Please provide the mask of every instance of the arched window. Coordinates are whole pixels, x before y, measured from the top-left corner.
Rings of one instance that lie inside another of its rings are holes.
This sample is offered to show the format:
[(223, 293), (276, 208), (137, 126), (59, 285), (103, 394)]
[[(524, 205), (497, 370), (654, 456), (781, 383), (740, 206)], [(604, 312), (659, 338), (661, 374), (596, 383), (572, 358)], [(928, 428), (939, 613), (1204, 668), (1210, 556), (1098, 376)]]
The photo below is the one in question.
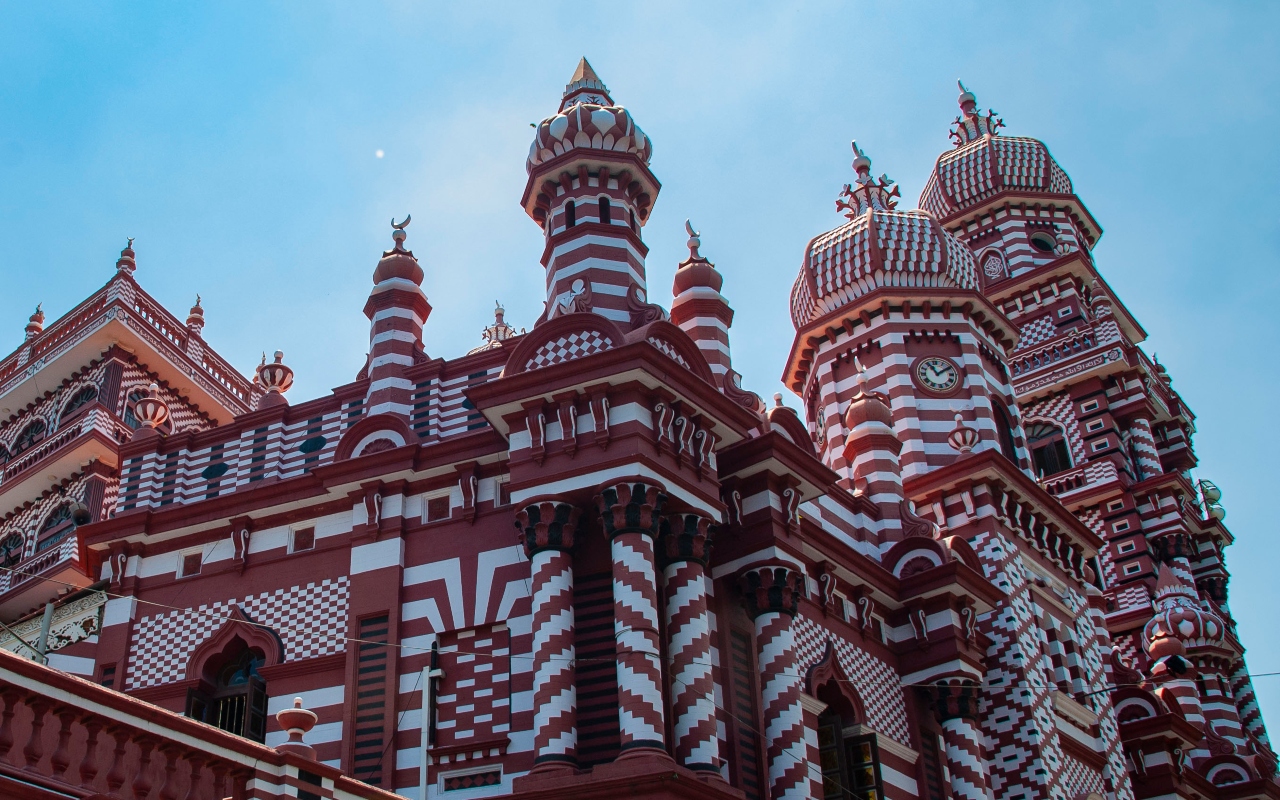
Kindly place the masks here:
[(1065, 436), (1061, 428), (1051, 423), (1043, 422), (1035, 422), (1028, 426), (1026, 430), (1036, 475), (1041, 479), (1072, 468)]
[(569, 200), (564, 206), (565, 224), (566, 229), (576, 226), (576, 205), (573, 200)]
[(15, 456), (29, 448), (43, 439), (47, 429), (46, 423), (42, 420), (35, 420), (29, 424), (15, 440), (12, 452)]
[(609, 200), (606, 196), (599, 199), (599, 219), (601, 223), (607, 224), (611, 224), (611, 205)]
[(44, 521), (39, 529), (36, 546), (36, 552), (42, 552), (62, 542), (75, 527), (72, 520), (73, 509), (71, 503), (64, 503), (52, 512)]
[(875, 735), (845, 736), (846, 716), (838, 708), (830, 707), (818, 718), (819, 761), (823, 780), (823, 796), (825, 800), (879, 800), (882, 796), (878, 747)]
[(14, 531), (0, 539), (0, 567), (11, 568), (15, 566), (21, 561), (25, 548), (25, 538), (20, 532)]
[(1018, 462), (1012, 424), (1007, 412), (999, 402), (993, 404), (993, 413), (1002, 454), (1016, 465)]
[(1, 445), (0, 446), (0, 465), (5, 464), (10, 459), (10, 455), (8, 449)]
[(189, 691), (187, 706), (187, 716), (260, 743), (265, 739), (268, 700), (265, 683), (258, 671), (266, 663), (264, 654), (237, 638), (230, 653), (222, 658), (216, 658), (207, 665), (205, 677), (200, 688)]
[(96, 400), (98, 396), (98, 391), (96, 386), (90, 385), (86, 385), (76, 391), (64, 407), (60, 416), (60, 421), (65, 420), (69, 418), (82, 408)]

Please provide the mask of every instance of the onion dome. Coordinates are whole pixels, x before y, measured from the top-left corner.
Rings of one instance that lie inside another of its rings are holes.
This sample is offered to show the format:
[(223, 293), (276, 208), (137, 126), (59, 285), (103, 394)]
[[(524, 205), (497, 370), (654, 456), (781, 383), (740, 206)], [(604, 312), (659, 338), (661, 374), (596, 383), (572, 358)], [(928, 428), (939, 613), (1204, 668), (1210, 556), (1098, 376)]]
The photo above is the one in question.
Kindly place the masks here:
[(189, 311), (189, 315), (186, 320), (186, 325), (191, 332), (196, 335), (200, 335), (205, 324), (204, 313), (201, 303), (201, 296), (197, 295), (196, 301)]
[(652, 145), (649, 139), (635, 124), (629, 112), (621, 106), (615, 105), (606, 87), (583, 57), (565, 90), (558, 113), (542, 121), (536, 128), (535, 139), (531, 144), (527, 164), (528, 170), (576, 148), (603, 150), (634, 154), (647, 165), (652, 155)]
[(1167, 563), (1161, 565), (1155, 592), (1156, 613), (1143, 629), (1146, 648), (1153, 658), (1160, 658), (1174, 653), (1177, 648), (1169, 640), (1176, 640), (1184, 650), (1201, 647), (1222, 647), (1227, 627), (1217, 614), (1202, 608), (1195, 588), (1188, 580), (1180, 578)]
[(166, 403), (159, 395), (159, 386), (153, 382), (148, 388), (147, 395), (137, 400), (134, 405), (133, 412), (134, 416), (142, 425), (133, 433), (133, 439), (149, 438), (160, 435), (157, 428), (165, 422), (170, 416), (170, 411)]
[(885, 174), (876, 180), (870, 177), (871, 161), (854, 141), (856, 182), (845, 186), (836, 204), (851, 221), (814, 239), (808, 247), (805, 261), (791, 292), (791, 315), (797, 330), (868, 293), (882, 287), (952, 287), (968, 290), (977, 289), (976, 267), (972, 251), (923, 210), (896, 211), (898, 188)]
[[(705, 294), (716, 299), (722, 299), (719, 294), (723, 286), (723, 278), (712, 263), (700, 254), (701, 239), (698, 233), (694, 231), (690, 220), (685, 221), (686, 230), (689, 235), (687, 246), (689, 250), (689, 258), (679, 264), (673, 282), (673, 293), (677, 298), (691, 290), (695, 290), (695, 294)], [(713, 295), (706, 292), (698, 293), (698, 289), (709, 290)]]
[(271, 364), (267, 362), (265, 352), (261, 363), (256, 370), (257, 381), (266, 393), (259, 399), (257, 406), (259, 409), (288, 404), (287, 400), (283, 395), (292, 385), (294, 381), (294, 373), (292, 369), (283, 364), (283, 351), (277, 350), (274, 354), (274, 360)]
[(484, 327), (480, 335), (485, 343), (469, 351), (467, 355), (501, 347), (505, 340), (527, 333), (523, 328), (517, 331), (514, 327), (504, 321), (505, 309), (499, 302), (495, 301), (494, 324)]
[(407, 280), (420, 287), (425, 274), (412, 252), (403, 247), (407, 236), (405, 229), (411, 222), (411, 214), (401, 223), (395, 223), (394, 218), (390, 221), (393, 229), (392, 236), (395, 244), (392, 250), (384, 251), (372, 277), (375, 284), (380, 284), (387, 280), (395, 278)]
[(25, 339), (30, 340), (36, 337), (43, 331), (43, 326), (45, 319), (45, 315), (42, 309), (42, 303), (37, 305), (34, 313), (30, 316), (29, 321), (25, 328)]
[(121, 252), (120, 256), (116, 264), (118, 271), (125, 274), (131, 275), (135, 272), (136, 268), (135, 252), (132, 247), (133, 237), (130, 237), (125, 248)]
[[(1005, 125), (992, 111), (981, 113), (973, 93), (960, 84), (959, 102), (961, 113), (955, 120), (955, 128), (949, 133), (956, 147), (939, 157), (920, 197), (919, 206), (942, 219), (982, 203), (989, 198), (1004, 191), (1045, 195), (1047, 200), (1054, 196), (1072, 195), (1073, 188), (1067, 173), (1055, 162), (1045, 144), (1034, 138), (999, 136), (997, 130)], [(1094, 240), (1101, 233), (1095, 224), (1091, 224)]]
[(893, 426), (892, 415), (887, 396), (876, 392), (868, 391), (868, 380), (859, 363), (857, 382), (858, 393), (852, 398), (845, 412), (844, 423), (850, 442), (855, 438), (857, 429), (867, 424), (882, 425), (892, 430)]

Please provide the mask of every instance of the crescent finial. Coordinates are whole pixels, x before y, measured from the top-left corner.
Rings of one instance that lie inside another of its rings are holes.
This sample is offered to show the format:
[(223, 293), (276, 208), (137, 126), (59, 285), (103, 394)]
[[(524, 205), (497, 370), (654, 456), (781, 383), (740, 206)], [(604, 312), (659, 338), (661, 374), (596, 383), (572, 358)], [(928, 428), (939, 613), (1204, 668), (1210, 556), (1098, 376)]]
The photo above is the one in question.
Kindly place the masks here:
[(697, 237), (701, 235), (693, 229), (690, 219), (686, 219), (685, 223), (685, 227), (687, 232), (690, 237)]
[(402, 222), (397, 224), (393, 217), (391, 221), (391, 226), (396, 230), (403, 230), (410, 224), (411, 220), (411, 214), (406, 216), (405, 220)]

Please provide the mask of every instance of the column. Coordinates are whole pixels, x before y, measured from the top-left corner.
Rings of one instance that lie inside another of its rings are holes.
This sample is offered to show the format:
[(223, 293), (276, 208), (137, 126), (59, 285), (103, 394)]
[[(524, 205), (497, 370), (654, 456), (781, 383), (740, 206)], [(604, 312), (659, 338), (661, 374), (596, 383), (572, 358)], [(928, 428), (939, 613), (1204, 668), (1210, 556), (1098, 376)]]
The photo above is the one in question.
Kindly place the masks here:
[(1159, 475), (1163, 472), (1156, 443), (1151, 426), (1150, 420), (1144, 417), (1135, 417), (1130, 423), (1129, 431), (1137, 469), (1141, 473), (1136, 477), (1141, 480)]
[(982, 735), (977, 725), (978, 705), (973, 682), (968, 680), (938, 683), (935, 689), (935, 712), (942, 729), (945, 753), (953, 796), (957, 800), (990, 800), (991, 795), (985, 762), (982, 753)]
[(668, 516), (663, 522), (661, 538), (666, 594), (667, 666), (671, 682), (670, 693), (674, 757), (678, 763), (692, 770), (718, 779), (720, 759), (712, 670), (710, 616), (708, 607), (706, 565), (715, 528), (709, 518), (700, 514), (686, 513)]
[(576, 696), (572, 557), (571, 552), (581, 510), (566, 503), (540, 502), (526, 507), (517, 514), (517, 524), (525, 551), (531, 562), (532, 626), (534, 669), (534, 728), (535, 772), (575, 771), (577, 762)]
[(666, 755), (665, 725), (659, 633), (658, 598), (654, 545), (660, 522), (659, 512), (667, 497), (656, 486), (639, 482), (606, 486), (596, 498), (605, 533), (611, 544), (615, 638), (617, 651), (620, 742), (620, 759), (636, 755)]
[(754, 618), (768, 774), (770, 800), (801, 800), (821, 796), (820, 785), (809, 776), (803, 706), (801, 702), (802, 677), (797, 662), (794, 639), (793, 622), (803, 590), (803, 576), (794, 567), (772, 565), (748, 570), (740, 580), (748, 613)]

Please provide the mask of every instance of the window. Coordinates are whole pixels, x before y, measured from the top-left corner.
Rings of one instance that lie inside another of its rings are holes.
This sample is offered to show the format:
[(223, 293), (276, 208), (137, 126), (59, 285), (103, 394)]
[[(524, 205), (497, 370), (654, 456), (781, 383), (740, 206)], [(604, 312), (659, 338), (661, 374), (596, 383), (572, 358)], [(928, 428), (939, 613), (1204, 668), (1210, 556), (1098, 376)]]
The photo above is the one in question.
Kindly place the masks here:
[(1130, 576), (1141, 572), (1141, 565), (1135, 562), (1125, 565), (1123, 572), (1125, 576)]
[(63, 541), (75, 527), (72, 521), (72, 505), (65, 502), (47, 517), (41, 526), (37, 539), (36, 552), (44, 551)]
[(310, 550), (314, 548), (315, 544), (315, 530), (313, 526), (293, 531), (292, 538), (292, 552), (297, 552)]
[(1028, 444), (1031, 450), (1035, 473), (1041, 479), (1064, 471), (1071, 468), (1069, 453), (1062, 429), (1053, 424), (1038, 422), (1027, 427)]
[(1062, 308), (1058, 312), (1058, 318), (1064, 318), (1070, 316), (1074, 310), (1071, 306), (1067, 306)]
[(134, 413), (134, 407), (137, 401), (147, 396), (147, 392), (140, 390), (134, 390), (128, 394), (125, 406), (124, 417), (124, 421), (126, 425), (135, 430), (141, 427), (141, 421), (137, 419)]
[(1096, 400), (1091, 400), (1081, 404), (1081, 412), (1086, 414), (1097, 410), (1100, 406), (1100, 401)]
[(10, 459), (10, 455), (8, 449), (1, 445), (0, 446), (0, 465), (5, 464)]
[(633, 210), (629, 210), (629, 226), (633, 231), (637, 230), (635, 215)]
[(1002, 454), (1015, 464), (1018, 462), (1014, 437), (1011, 422), (1007, 412), (999, 403), (993, 403), (993, 413)]
[(1105, 427), (1105, 421), (1101, 419), (1090, 420), (1086, 425), (1086, 432), (1092, 433), (1101, 430)]
[(1125, 504), (1123, 499), (1117, 499), (1109, 502), (1107, 505), (1107, 512), (1113, 512), (1123, 509)]
[(25, 537), (20, 533), (15, 531), (4, 537), (0, 542), (0, 567), (11, 568), (15, 566), (21, 561), (25, 547)]
[(180, 569), (180, 573), (179, 577), (188, 577), (197, 575), (201, 572), (202, 562), (202, 552), (186, 553), (181, 556)]
[(1091, 444), (1091, 448), (1093, 452), (1100, 452), (1107, 449), (1110, 445), (1108, 439), (1104, 438), (1103, 439), (1096, 441)]
[(599, 199), (599, 218), (601, 223), (607, 224), (611, 224), (611, 205), (609, 200), (606, 196)]
[(1126, 554), (1132, 552), (1136, 549), (1136, 542), (1130, 541), (1118, 545), (1117, 550), (1119, 554)]
[(1131, 524), (1127, 521), (1120, 521), (1113, 524), (1113, 531), (1117, 533), (1123, 532), (1129, 530)]
[(63, 409), (60, 419), (65, 420), (69, 418), (80, 409), (96, 400), (98, 396), (98, 391), (96, 386), (86, 385), (77, 390), (72, 396)]
[(217, 673), (212, 694), (194, 691), (189, 695), (187, 716), (191, 717), (231, 733), (259, 742), (265, 739), (267, 713), (267, 696), (264, 682), (258, 672), (265, 662), (264, 656), (257, 651), (245, 647), (239, 655), (229, 660)]
[(450, 498), (446, 496), (441, 497), (431, 498), (427, 500), (427, 522), (433, 522), (445, 519), (450, 516)]
[(1031, 236), (1031, 244), (1037, 250), (1044, 253), (1052, 253), (1056, 246), (1056, 241), (1049, 233), (1037, 232)]
[(874, 735), (845, 738), (840, 714), (827, 711), (819, 719), (818, 739), (819, 749), (819, 760), (822, 771), (824, 799), (831, 800), (850, 798), (854, 800), (878, 800), (882, 797), (878, 751)]
[(565, 226), (566, 228), (570, 228), (576, 226), (576, 205), (573, 200), (569, 200), (564, 206)]
[(17, 438), (14, 443), (12, 453), (15, 457), (43, 439), (47, 429), (46, 423), (42, 420), (35, 420), (28, 425)]

